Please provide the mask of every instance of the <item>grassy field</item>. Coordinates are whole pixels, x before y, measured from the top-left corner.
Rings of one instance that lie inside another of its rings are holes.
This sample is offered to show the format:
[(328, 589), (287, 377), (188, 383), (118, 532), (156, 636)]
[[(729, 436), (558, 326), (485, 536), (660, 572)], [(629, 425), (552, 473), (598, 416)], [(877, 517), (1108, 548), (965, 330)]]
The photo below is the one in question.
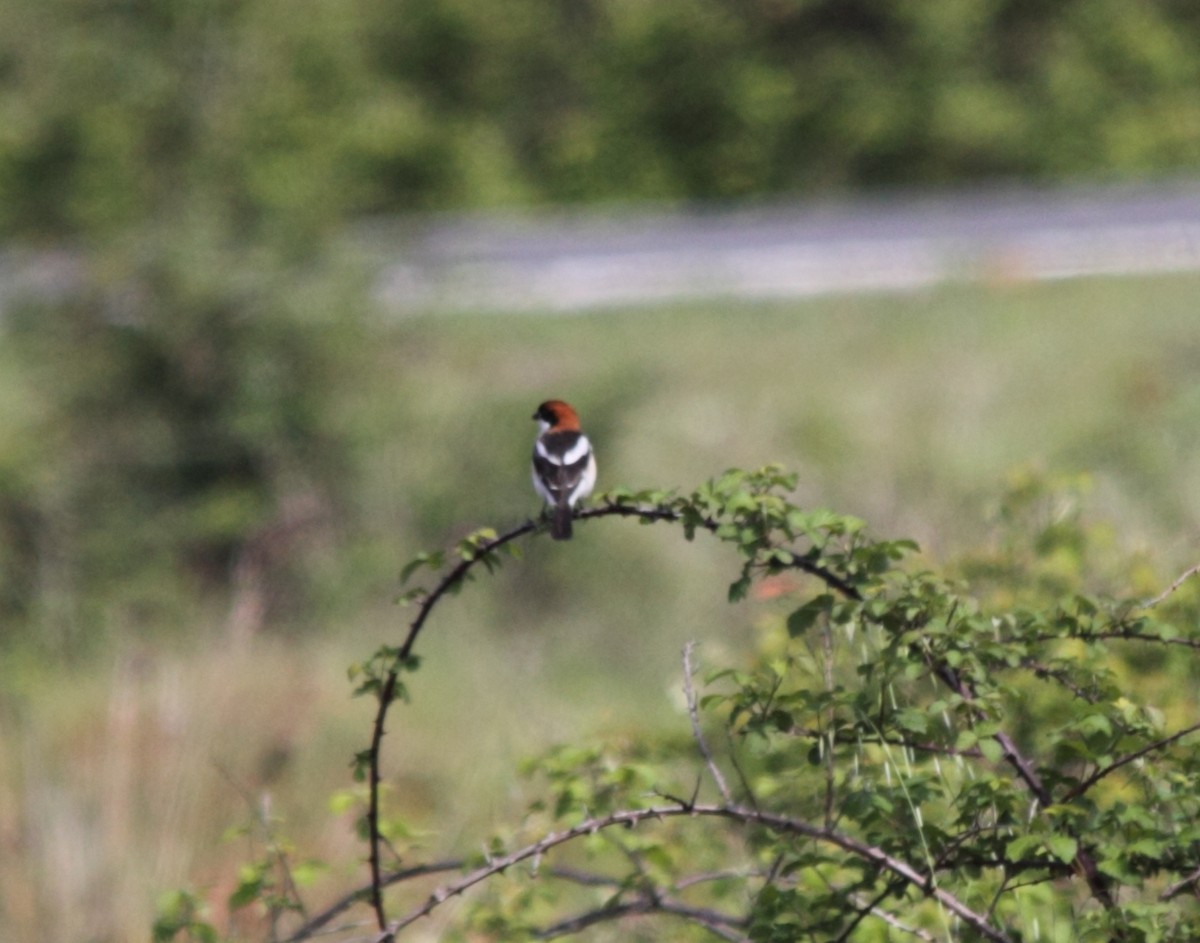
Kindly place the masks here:
[[(369, 739), (370, 703), (351, 698), (346, 668), (402, 634), (406, 613), (392, 606), (398, 570), (414, 551), (451, 542), (479, 525), (511, 526), (536, 510), (526, 471), (534, 405), (551, 395), (575, 401), (599, 452), (601, 487), (690, 487), (728, 467), (780, 462), (800, 473), (799, 501), (862, 516), (876, 534), (913, 537), (938, 562), (989, 540), (996, 501), (1014, 470), (1089, 474), (1088, 515), (1112, 522), (1115, 545), (1146, 557), (1162, 579), (1200, 559), (1196, 536), (1200, 522), (1200, 277), (950, 287), (912, 295), (856, 297), (777, 305), (716, 304), (551, 317), (504, 315), (413, 319), (380, 330), (384, 382), (356, 405), (377, 432), (360, 501), (372, 523), (362, 573), (320, 632), (228, 638), (221, 612), (200, 612), (165, 643), (117, 630), (112, 649), (71, 668), (15, 653), (0, 672), (0, 939), (103, 943), (146, 940), (158, 892), (186, 884), (208, 898), (219, 924), (240, 863), (262, 838), (228, 832), (265, 814), (279, 819), (298, 856), (330, 862), (306, 894), (315, 908), (365, 879), (351, 812), (330, 798), (350, 788), (349, 760)], [(513, 772), (519, 758), (552, 743), (680, 727), (679, 650), (692, 638), (709, 664), (737, 658), (753, 641), (756, 604), (730, 608), (724, 594), (735, 564), (718, 548), (612, 518), (580, 526), (571, 545), (535, 541), (520, 561), (440, 608), (422, 641), (412, 704), (393, 712), (386, 750), (392, 803), (413, 827), (421, 856), (476, 849), (490, 830), (518, 815), (523, 786)], [(238, 925), (248, 938), (261, 938), (262, 928), (248, 918)]]

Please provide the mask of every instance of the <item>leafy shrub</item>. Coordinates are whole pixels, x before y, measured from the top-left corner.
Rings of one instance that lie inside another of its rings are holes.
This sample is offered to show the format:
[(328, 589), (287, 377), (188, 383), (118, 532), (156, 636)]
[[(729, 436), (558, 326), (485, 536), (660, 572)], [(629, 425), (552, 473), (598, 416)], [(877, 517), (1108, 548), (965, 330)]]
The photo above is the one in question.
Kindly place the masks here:
[[(405, 595), (416, 611), (402, 644), (383, 648), (351, 671), (359, 693), (377, 701), (370, 742), (354, 759), (355, 777), (367, 787), (361, 831), (367, 843), (371, 880), (325, 910), (299, 919), (288, 940), (309, 939), (353, 907), (370, 907), (382, 939), (394, 938), (459, 895), (474, 894), (459, 921), (463, 938), (534, 939), (619, 930), (620, 938), (659, 938), (670, 920), (672, 937), (765, 941), (918, 939), (1186, 941), (1200, 933), (1196, 883), (1200, 868), (1200, 767), (1195, 756), (1197, 638), (1191, 569), (1150, 599), (1120, 599), (1074, 588), (1049, 596), (1037, 578), (1049, 555), (1040, 550), (1011, 563), (1002, 605), (971, 595), (965, 585), (923, 567), (912, 542), (872, 540), (856, 518), (796, 507), (786, 497), (795, 479), (770, 467), (754, 473), (731, 471), (684, 496), (614, 491), (580, 518), (623, 517), (680, 527), (688, 539), (705, 532), (733, 546), (741, 565), (729, 593), (733, 601), (763, 588), (789, 605), (769, 626), (752, 663), (713, 670), (697, 690), (695, 650), (685, 648), (682, 686), (687, 717), (677, 737), (562, 746), (525, 765), (538, 794), (521, 823), (485, 842), (482, 853), (456, 860), (416, 863), (404, 852), (405, 825), (389, 818), (380, 770), (388, 711), (407, 695), (403, 677), (421, 667), (414, 648), (438, 602), (463, 588), (480, 566), (490, 571), (544, 524), (532, 521), (505, 533), (477, 531), (447, 554), (423, 554), (407, 570), (406, 579), (427, 571), (432, 581)], [(1163, 693), (1130, 676), (1139, 658), (1168, 656), (1189, 687)], [(1059, 516), (1058, 537), (1078, 550), (1087, 544), (1087, 527)], [(1029, 508), (1058, 495), (1036, 487), (1015, 490), (1011, 506)], [(270, 882), (270, 907), (281, 914), (277, 880)], [(432, 892), (409, 889), (441, 874)]]

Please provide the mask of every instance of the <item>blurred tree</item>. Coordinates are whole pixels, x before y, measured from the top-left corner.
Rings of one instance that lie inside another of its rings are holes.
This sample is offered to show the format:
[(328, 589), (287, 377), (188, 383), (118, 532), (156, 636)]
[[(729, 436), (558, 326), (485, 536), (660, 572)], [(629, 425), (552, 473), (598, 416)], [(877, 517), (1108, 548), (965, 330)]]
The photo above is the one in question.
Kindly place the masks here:
[(965, 181), (998, 176), (1054, 177), (1184, 171), (1200, 167), (1200, 22), (1186, 2), (1105, 0), (1048, 5), (1019, 0), (907, 0), (886, 5), (862, 0), (666, 0), (655, 5), (617, 0), (518, 0), (502, 5), (461, 0), (254, 0), (243, 4), (174, 0), (94, 4), (63, 0), (34, 5), (1, 0), (0, 13), (0, 231), (27, 237), (103, 232), (160, 214), (202, 192), (234, 208), (245, 231), (322, 232), (352, 213), (534, 201), (725, 197), (873, 184)]
[(17, 311), (7, 328), (9, 349), (21, 359), (36, 408), (26, 419), (20, 434), (36, 444), (15, 455), (1, 485), (6, 513), (0, 523), (13, 567), (4, 573), (4, 595), (21, 611), (35, 606), (59, 640), (78, 642), (82, 632), (104, 624), (163, 624), (175, 609), (209, 590), (232, 588), (230, 630), (254, 631), (272, 610), (294, 613), (313, 598), (306, 590), (314, 561), (329, 551), (355, 480), (355, 415), (344, 408), (346, 391), (370, 373), (353, 307), (353, 282), (328, 271), (297, 272), (263, 252), (247, 255), (202, 227), (185, 227), (159, 244), (116, 253), (98, 288), (58, 308)]
[(363, 283), (330, 253), (325, 239), (362, 195), (346, 165), (358, 145), (356, 104), (370, 108), (356, 22), (343, 5), (313, 0), (303, 7), (190, 2), (89, 4), (63, 0), (30, 10), (0, 4), (0, 189), (0, 226), (29, 239), (69, 238), (80, 251), (88, 287), (73, 298), (12, 311), (4, 338), (8, 355), (20, 365), (33, 407), (10, 418), (11, 436), (39, 444), (13, 454), (0, 478), (0, 534), (6, 549), (0, 596), (12, 612), (38, 615), (44, 641), (81, 643), (103, 625), (164, 624), (173, 610), (206, 597), (206, 590), (230, 591), (230, 631), (250, 632), (281, 607), (300, 608), (354, 481), (353, 418), (339, 413), (343, 393), (369, 375), (357, 317), (364, 311)]

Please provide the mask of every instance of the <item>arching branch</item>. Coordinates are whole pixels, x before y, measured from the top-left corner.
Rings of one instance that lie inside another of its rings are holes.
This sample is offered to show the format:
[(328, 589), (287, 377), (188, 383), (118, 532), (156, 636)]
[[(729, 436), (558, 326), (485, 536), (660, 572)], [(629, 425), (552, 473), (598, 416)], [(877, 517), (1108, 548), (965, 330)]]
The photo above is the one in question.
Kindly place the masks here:
[[(492, 564), (497, 553), (510, 543), (539, 531), (539, 522), (529, 520), (495, 537), (478, 539), (459, 551), (462, 559), (438, 579), (429, 591), (418, 595), (419, 605), (400, 646), (394, 651), (392, 663), (378, 687), (378, 707), (373, 721), (371, 742), (367, 752), (368, 802), (367, 816), (371, 886), (370, 899), (380, 931), (389, 925), (383, 902), (383, 882), (382, 845), (379, 827), (382, 743), (388, 710), (396, 698), (400, 671), (410, 665), (415, 644), (431, 613), (440, 600), (462, 583), (476, 566)], [(657, 504), (635, 503), (603, 498), (600, 505), (577, 512), (576, 518), (587, 520), (608, 517), (632, 517), (651, 522), (680, 522), (684, 520), (684, 505), (677, 501)], [(789, 566), (815, 577), (846, 598), (861, 600), (862, 595), (852, 582), (806, 556), (780, 548), (774, 559), (775, 566)], [(723, 524), (716, 516), (692, 513), (688, 515), (689, 523), (710, 533), (716, 533)]]

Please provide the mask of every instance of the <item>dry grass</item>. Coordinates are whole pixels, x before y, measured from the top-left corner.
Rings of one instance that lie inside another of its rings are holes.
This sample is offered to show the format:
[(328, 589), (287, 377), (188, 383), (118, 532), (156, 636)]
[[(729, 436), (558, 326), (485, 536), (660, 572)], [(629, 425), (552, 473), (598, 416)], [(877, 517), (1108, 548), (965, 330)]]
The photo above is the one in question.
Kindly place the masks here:
[(248, 843), (222, 838), (229, 825), (252, 820), (263, 802), (305, 816), (286, 825), (305, 853), (342, 861), (356, 853), (345, 822), (328, 821), (320, 798), (345, 782), (346, 756), (318, 748), (349, 734), (366, 707), (348, 704), (340, 667), (319, 648), (256, 642), (242, 649), (123, 650), (83, 671), (47, 672), (36, 695), (7, 723), (2, 741), (5, 844), (18, 851), (22, 867), (0, 866), (0, 895), (11, 938), (47, 940), (139, 940), (147, 937), (156, 890), (187, 884), (209, 885), (217, 903), (248, 853)]

